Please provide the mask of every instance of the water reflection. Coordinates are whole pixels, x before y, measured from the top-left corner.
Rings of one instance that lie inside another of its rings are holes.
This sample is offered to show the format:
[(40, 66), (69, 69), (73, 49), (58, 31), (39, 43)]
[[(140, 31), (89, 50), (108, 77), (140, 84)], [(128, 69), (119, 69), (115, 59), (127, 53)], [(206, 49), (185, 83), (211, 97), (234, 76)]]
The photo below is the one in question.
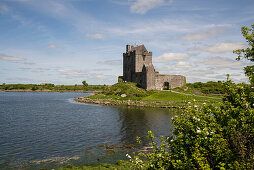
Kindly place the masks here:
[(142, 141), (147, 142), (147, 140), (146, 135), (148, 131), (152, 131), (155, 135), (157, 137), (162, 136), (160, 135), (166, 136), (171, 135), (171, 133), (169, 129), (172, 128), (172, 123), (171, 125), (170, 120), (172, 116), (172, 112), (169, 112), (171, 111), (167, 109), (149, 108), (145, 108), (123, 107), (118, 107), (118, 112), (120, 119), (122, 123), (121, 128), (121, 141), (124, 142), (134, 144), (136, 143), (136, 137), (138, 136), (142, 138)]

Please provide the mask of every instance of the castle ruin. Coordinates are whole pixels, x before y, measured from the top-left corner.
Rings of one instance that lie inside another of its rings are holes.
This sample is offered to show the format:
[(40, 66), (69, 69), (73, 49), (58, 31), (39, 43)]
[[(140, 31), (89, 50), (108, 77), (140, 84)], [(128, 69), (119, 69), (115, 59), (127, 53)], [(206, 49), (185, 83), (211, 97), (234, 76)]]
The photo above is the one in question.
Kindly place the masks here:
[(123, 55), (123, 76), (120, 76), (124, 81), (137, 83), (140, 86), (145, 89), (150, 90), (154, 89), (159, 90), (167, 90), (173, 88), (180, 87), (184, 86), (185, 82), (185, 77), (181, 75), (169, 75), (159, 74), (159, 72), (155, 71), (154, 67), (152, 63), (152, 52), (148, 52), (144, 45), (136, 46), (136, 47), (128, 45), (126, 45), (126, 51)]

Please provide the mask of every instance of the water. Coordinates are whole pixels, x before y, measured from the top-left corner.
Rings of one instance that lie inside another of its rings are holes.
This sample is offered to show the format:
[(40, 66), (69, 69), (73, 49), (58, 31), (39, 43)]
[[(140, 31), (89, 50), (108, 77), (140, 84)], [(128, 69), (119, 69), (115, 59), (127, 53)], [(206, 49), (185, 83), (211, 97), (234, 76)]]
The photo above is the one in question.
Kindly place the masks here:
[(167, 109), (136, 108), (124, 107), (113, 107), (90, 104), (77, 103), (72, 100), (73, 98), (90, 95), (83, 93), (19, 92), (0, 92), (0, 169), (39, 169), (43, 167), (49, 168), (62, 166), (69, 163), (77, 165), (99, 163), (111, 163), (119, 159), (124, 158), (125, 153), (130, 151), (124, 149), (118, 150), (113, 149), (107, 156), (108, 150), (102, 145), (126, 146), (131, 144), (136, 145), (136, 137), (140, 136), (143, 140), (145, 144), (147, 143), (146, 136), (148, 130), (155, 132), (155, 136), (166, 135), (170, 135), (169, 129), (171, 128), (170, 119), (172, 115)]

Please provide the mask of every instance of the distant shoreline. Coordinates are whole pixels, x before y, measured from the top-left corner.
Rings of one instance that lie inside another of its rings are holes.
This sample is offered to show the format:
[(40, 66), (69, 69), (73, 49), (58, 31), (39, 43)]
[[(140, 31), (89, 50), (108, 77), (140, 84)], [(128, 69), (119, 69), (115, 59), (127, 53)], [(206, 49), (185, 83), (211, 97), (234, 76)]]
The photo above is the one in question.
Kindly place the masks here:
[(91, 91), (77, 90), (0, 90), (0, 92), (57, 92), (61, 93), (68, 92), (85, 93), (97, 93), (101, 91)]

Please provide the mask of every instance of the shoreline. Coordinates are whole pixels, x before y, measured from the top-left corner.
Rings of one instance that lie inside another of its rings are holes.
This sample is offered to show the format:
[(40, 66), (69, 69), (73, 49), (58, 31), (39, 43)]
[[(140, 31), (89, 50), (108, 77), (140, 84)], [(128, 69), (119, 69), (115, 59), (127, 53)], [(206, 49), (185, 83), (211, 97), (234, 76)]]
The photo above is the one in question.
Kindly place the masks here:
[(139, 107), (143, 107), (162, 108), (167, 108), (171, 109), (172, 108), (183, 109), (187, 108), (184, 105), (186, 104), (174, 101), (143, 101), (125, 100), (106, 99), (93, 99), (85, 97), (74, 98), (73, 100), (80, 103), (84, 103), (97, 104), (105, 106), (126, 106)]
[(97, 93), (101, 91), (90, 91), (76, 90), (0, 90), (0, 92), (55, 92), (62, 93), (69, 92), (84, 93)]

